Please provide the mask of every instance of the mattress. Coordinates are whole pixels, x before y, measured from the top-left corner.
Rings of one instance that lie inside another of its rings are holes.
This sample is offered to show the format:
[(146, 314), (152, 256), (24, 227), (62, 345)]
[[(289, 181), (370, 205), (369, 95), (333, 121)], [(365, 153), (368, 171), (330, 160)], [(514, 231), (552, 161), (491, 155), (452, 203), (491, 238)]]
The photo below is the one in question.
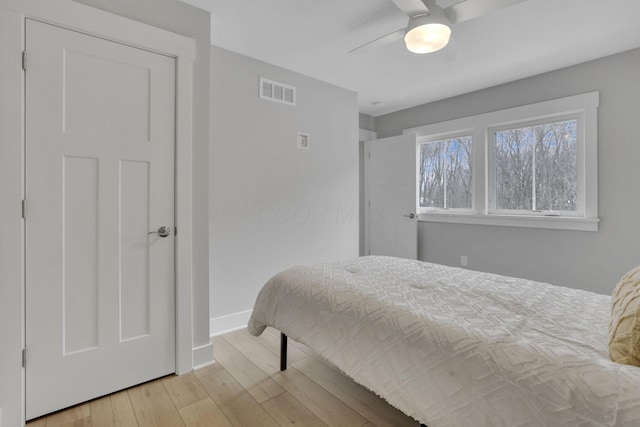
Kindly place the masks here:
[(430, 427), (459, 426), (640, 426), (640, 368), (616, 364), (608, 358), (608, 328), (611, 297), (549, 284), (398, 258), (370, 256), (350, 260), (294, 267), (279, 273), (266, 283), (258, 295), (248, 327), (250, 334), (259, 335), (268, 326), (275, 327), (293, 339), (307, 345), (354, 380), (376, 393), (403, 412)]

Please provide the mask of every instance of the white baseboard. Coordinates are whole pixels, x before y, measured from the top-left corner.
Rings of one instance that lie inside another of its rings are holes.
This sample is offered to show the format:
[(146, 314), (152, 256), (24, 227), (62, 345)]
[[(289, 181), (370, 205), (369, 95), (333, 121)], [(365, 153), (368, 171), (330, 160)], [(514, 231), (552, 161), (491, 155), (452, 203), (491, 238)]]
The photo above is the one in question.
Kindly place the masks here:
[(213, 345), (210, 343), (205, 345), (193, 348), (193, 369), (196, 370), (204, 367), (214, 363), (213, 354)]
[(210, 319), (210, 334), (212, 337), (236, 330), (241, 329), (246, 327), (251, 315), (252, 310), (249, 310), (241, 312), (235, 313)]

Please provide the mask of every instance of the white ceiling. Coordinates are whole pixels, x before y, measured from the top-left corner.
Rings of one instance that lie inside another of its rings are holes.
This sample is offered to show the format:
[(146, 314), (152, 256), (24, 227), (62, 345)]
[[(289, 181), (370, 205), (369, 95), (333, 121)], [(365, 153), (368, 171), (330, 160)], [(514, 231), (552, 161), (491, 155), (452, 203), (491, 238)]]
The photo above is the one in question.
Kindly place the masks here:
[(408, 19), (390, 0), (181, 0), (212, 12), (212, 44), (358, 92), (360, 112), (375, 116), (488, 87), (575, 64), (640, 46), (640, 0), (528, 0), (479, 18), (453, 25), (453, 43), (437, 53), (418, 55), (408, 52), (401, 40), (358, 55), (347, 53), (352, 49), (376, 38), (406, 26)]

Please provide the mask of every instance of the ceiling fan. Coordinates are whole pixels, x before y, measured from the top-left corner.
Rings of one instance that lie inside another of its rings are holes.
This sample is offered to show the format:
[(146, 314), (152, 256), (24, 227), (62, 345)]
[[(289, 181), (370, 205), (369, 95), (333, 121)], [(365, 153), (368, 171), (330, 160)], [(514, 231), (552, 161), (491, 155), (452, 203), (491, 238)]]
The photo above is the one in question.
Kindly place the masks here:
[(382, 36), (372, 41), (353, 49), (349, 53), (358, 54), (399, 39), (404, 38), (407, 49), (411, 52), (421, 54), (435, 52), (445, 47), (449, 42), (452, 24), (476, 18), (526, 0), (437, 0), (392, 0), (395, 5), (409, 17), (407, 27)]

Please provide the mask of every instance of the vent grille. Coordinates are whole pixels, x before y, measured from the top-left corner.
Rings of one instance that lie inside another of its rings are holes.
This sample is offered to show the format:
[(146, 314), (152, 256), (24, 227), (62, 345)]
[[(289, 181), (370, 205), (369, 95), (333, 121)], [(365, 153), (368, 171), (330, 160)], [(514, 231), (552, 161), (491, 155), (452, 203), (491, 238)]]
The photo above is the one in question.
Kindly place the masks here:
[(295, 87), (260, 77), (260, 98), (293, 106), (296, 106), (296, 89)]

